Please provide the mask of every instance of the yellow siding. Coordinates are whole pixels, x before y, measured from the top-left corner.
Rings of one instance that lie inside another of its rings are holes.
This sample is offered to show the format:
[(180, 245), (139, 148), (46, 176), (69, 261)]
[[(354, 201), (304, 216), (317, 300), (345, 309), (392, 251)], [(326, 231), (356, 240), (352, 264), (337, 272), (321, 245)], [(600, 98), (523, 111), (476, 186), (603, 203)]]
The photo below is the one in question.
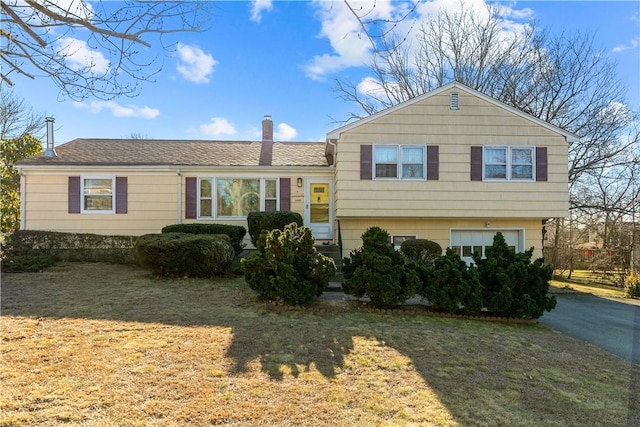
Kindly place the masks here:
[[(99, 173), (92, 171), (75, 171), (66, 175), (50, 175), (42, 173), (26, 174), (26, 229), (84, 233), (123, 235), (138, 235), (158, 232), (166, 225), (176, 223), (178, 219), (177, 206), (177, 174), (164, 173), (136, 175), (122, 171)], [(128, 176), (128, 212), (124, 214), (68, 214), (68, 176), (89, 176), (87, 175)]]
[[(378, 217), (425, 217), (429, 218), (448, 217), (471, 218), (476, 217), (515, 218), (544, 218), (565, 216), (568, 208), (567, 157), (568, 144), (561, 135), (465, 92), (460, 92), (460, 110), (449, 110), (449, 90), (355, 127), (342, 133), (338, 142), (338, 166), (336, 176), (336, 214), (338, 218), (363, 216)], [(360, 180), (360, 146), (371, 144), (416, 144), (435, 145), (439, 147), (439, 179), (435, 181), (377, 180)], [(479, 182), (470, 180), (470, 167), (471, 147), (483, 145), (526, 146), (543, 146), (548, 148), (548, 182)]]
[[(444, 249), (450, 246), (450, 235), (452, 229), (464, 229), (493, 230), (498, 231), (502, 230), (524, 229), (525, 240), (524, 245), (525, 250), (534, 247), (534, 259), (542, 257), (542, 224), (539, 219), (531, 220), (510, 220), (491, 218), (486, 218), (472, 220), (456, 218), (448, 219), (444, 218), (430, 219), (375, 218), (343, 218), (339, 221), (343, 238), (343, 256), (348, 256), (350, 251), (362, 245), (361, 236), (370, 227), (377, 226), (385, 230), (391, 235), (407, 235), (435, 241)], [(486, 227), (489, 221), (489, 228)]]
[[(156, 171), (139, 168), (117, 169), (79, 169), (63, 171), (33, 167), (23, 170), (25, 187), (23, 212), (26, 212), (24, 220), (25, 229), (83, 233), (123, 235), (138, 235), (159, 232), (164, 226), (181, 222), (218, 223), (247, 226), (246, 219), (230, 220), (201, 220), (185, 219), (185, 184), (187, 176), (266, 177), (291, 178), (291, 210), (299, 213), (304, 216), (305, 206), (304, 190), (306, 186), (297, 187), (297, 177), (302, 177), (305, 181), (310, 178), (333, 179), (334, 170), (328, 168), (321, 171), (314, 170), (309, 172), (299, 171), (290, 172), (270, 171), (268, 175), (259, 170), (240, 172), (231, 169), (227, 170), (182, 172), (181, 182), (183, 187), (179, 190), (177, 170), (166, 170)], [(128, 209), (126, 214), (68, 214), (68, 176), (127, 176)], [(179, 216), (178, 206), (182, 209)], [(250, 242), (247, 234), (246, 243)]]

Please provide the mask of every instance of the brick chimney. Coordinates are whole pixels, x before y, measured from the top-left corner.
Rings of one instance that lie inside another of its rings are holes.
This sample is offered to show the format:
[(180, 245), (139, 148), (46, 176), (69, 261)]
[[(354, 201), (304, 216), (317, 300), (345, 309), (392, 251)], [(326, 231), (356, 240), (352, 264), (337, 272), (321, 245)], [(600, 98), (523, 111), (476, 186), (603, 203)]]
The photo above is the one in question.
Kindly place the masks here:
[(262, 123), (262, 140), (265, 141), (273, 141), (273, 122), (270, 115), (265, 115), (263, 120)]
[(260, 156), (259, 163), (260, 166), (272, 166), (273, 140), (273, 122), (270, 115), (265, 115), (262, 124), (262, 143)]

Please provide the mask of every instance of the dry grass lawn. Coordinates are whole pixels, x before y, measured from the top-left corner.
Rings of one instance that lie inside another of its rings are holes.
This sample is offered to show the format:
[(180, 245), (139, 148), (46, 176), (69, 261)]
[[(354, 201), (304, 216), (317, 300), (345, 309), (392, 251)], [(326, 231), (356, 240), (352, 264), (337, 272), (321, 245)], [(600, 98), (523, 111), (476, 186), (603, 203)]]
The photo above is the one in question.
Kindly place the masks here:
[(3, 274), (2, 281), (0, 426), (170, 426), (174, 425), (305, 426), (370, 426), (374, 425), (471, 426), (623, 426), (639, 421), (638, 369), (607, 353), (539, 325), (467, 320), (433, 316), (411, 307), (387, 312), (366, 309), (361, 303), (323, 300), (313, 309), (284, 308), (259, 303), (241, 278), (221, 280), (157, 280), (138, 268), (100, 264), (64, 264), (40, 274)]

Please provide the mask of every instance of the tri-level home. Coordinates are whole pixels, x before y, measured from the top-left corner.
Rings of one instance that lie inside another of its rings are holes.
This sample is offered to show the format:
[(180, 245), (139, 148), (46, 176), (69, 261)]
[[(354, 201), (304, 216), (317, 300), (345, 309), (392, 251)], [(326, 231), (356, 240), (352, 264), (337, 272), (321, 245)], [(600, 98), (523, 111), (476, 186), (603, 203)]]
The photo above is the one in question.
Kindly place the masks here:
[(167, 224), (198, 222), (246, 224), (246, 217), (251, 211), (292, 210), (300, 213), (318, 241), (342, 243), (344, 255), (361, 244), (360, 235), (373, 225), (387, 229), (396, 247), (406, 239), (426, 238), (456, 250), (467, 262), (475, 251), (483, 252), (500, 230), (510, 246), (519, 251), (534, 247), (536, 258), (542, 255), (543, 222), (550, 218), (565, 217), (568, 209), (568, 145), (578, 137), (500, 102), (455, 81), (413, 99), (329, 132), (325, 142), (273, 142), (273, 121), (266, 115), (262, 123), (262, 141), (213, 141), (110, 139), (79, 139), (54, 147), (51, 129), (46, 152), (17, 163), (21, 176), (22, 229), (108, 234), (138, 235), (158, 232)]

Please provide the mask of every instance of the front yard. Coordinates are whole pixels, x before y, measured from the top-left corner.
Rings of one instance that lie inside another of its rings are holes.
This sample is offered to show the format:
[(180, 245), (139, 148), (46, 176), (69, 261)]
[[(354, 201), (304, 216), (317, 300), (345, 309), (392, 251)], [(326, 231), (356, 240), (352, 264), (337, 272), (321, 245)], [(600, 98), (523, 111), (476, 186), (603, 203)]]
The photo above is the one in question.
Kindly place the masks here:
[(472, 426), (570, 426), (627, 425), (639, 418), (637, 384), (640, 380), (638, 369), (598, 348), (577, 341), (539, 325), (467, 320), (434, 316), (408, 308), (391, 311), (370, 310), (355, 301), (323, 300), (312, 309), (283, 308), (259, 303), (242, 278), (215, 280), (154, 280), (144, 269), (106, 264), (62, 264), (43, 273), (2, 275), (0, 426), (25, 425), (151, 426), (158, 425), (205, 425), (218, 424), (248, 426), (276, 425), (342, 426), (399, 425)]

